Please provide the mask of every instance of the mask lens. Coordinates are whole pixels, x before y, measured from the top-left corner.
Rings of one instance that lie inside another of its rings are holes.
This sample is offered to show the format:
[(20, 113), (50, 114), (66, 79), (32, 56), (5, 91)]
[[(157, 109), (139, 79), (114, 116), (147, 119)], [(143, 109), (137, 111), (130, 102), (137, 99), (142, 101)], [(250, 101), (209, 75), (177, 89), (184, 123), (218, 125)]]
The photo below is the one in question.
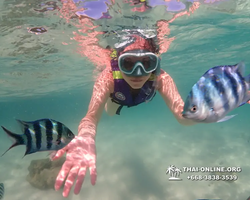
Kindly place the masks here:
[(153, 71), (157, 68), (158, 63), (158, 59), (156, 55), (152, 54), (145, 55), (139, 56), (133, 55), (129, 54), (131, 55), (123, 55), (120, 57), (118, 62), (120, 70), (124, 72), (125, 73), (133, 73), (136, 67), (137, 69), (139, 62), (140, 64), (140, 66), (142, 66), (144, 71), (147, 73), (149, 73)]
[(156, 56), (148, 55), (143, 57), (141, 62), (143, 65), (146, 72), (148, 71), (155, 70), (155, 69), (157, 66), (157, 58)]
[(133, 61), (134, 60), (130, 57), (124, 57), (124, 59), (122, 61), (121, 65), (124, 71), (128, 72), (132, 72), (133, 68), (135, 64)]

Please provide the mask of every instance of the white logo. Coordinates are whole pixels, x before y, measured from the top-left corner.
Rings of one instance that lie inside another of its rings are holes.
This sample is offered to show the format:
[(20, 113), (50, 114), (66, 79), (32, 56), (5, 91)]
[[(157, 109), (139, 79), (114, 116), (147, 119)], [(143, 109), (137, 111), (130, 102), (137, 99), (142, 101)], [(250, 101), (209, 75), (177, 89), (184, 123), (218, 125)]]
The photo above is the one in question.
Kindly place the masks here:
[(124, 101), (126, 99), (123, 93), (120, 92), (116, 92), (115, 95), (116, 98), (122, 101)]
[(181, 170), (173, 165), (171, 165), (167, 168), (166, 173), (167, 174), (171, 175), (170, 176), (169, 180), (179, 181), (183, 179), (179, 178), (179, 177), (182, 172)]

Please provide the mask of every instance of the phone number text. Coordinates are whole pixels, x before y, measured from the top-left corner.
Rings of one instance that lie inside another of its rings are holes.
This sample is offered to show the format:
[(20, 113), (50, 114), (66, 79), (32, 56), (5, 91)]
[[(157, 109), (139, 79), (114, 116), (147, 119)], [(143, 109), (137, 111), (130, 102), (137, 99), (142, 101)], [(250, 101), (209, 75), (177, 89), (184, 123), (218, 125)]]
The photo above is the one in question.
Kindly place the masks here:
[(238, 180), (238, 176), (236, 175), (191, 175), (187, 176), (187, 179), (193, 181), (234, 181)]

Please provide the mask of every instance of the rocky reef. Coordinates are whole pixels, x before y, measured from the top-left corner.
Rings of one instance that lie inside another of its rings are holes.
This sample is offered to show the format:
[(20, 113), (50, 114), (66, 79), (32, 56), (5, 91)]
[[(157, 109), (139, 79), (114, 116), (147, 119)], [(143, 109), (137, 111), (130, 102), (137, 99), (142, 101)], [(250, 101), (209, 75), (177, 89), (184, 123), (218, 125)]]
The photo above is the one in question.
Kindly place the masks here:
[(56, 178), (65, 160), (65, 157), (63, 157), (59, 159), (54, 161), (51, 161), (49, 158), (45, 159), (32, 160), (28, 168), (29, 173), (26, 178), (27, 181), (34, 187), (42, 190), (53, 189), (54, 189), (54, 186)]

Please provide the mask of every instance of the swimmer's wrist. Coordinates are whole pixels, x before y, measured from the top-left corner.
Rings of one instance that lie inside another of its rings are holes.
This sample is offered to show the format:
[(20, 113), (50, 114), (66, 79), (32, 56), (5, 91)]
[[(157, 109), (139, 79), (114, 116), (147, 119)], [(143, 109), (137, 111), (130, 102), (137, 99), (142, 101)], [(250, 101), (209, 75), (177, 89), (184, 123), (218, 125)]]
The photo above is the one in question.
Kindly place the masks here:
[(78, 136), (89, 137), (93, 138), (94, 139), (95, 139), (96, 131), (96, 126), (94, 122), (93, 124), (93, 121), (86, 117), (82, 119), (79, 125), (78, 130)]
[(91, 131), (81, 130), (80, 130), (78, 134), (78, 136), (85, 137), (90, 137), (94, 139), (95, 139), (95, 134), (93, 130), (93, 134)]

